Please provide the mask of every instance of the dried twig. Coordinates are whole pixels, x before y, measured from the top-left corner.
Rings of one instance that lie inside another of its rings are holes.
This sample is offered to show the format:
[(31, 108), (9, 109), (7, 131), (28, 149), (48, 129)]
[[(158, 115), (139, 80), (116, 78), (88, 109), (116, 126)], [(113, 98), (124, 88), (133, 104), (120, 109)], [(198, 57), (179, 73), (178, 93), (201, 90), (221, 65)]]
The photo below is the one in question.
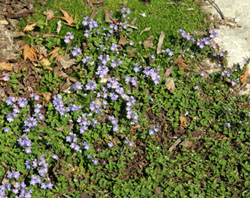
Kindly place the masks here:
[(225, 16), (224, 15), (216, 3), (212, 0), (207, 0), (216, 10), (219, 14), (221, 16), (222, 20), (225, 20)]

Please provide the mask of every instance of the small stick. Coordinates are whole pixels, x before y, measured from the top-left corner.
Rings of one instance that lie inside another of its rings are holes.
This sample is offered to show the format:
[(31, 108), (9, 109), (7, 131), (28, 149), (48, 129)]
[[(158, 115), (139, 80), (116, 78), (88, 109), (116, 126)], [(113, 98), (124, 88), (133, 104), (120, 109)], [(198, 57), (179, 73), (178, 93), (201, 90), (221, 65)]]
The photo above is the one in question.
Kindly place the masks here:
[(225, 20), (225, 17), (220, 9), (216, 3), (212, 0), (207, 0), (216, 10), (219, 14), (221, 16), (222, 20)]

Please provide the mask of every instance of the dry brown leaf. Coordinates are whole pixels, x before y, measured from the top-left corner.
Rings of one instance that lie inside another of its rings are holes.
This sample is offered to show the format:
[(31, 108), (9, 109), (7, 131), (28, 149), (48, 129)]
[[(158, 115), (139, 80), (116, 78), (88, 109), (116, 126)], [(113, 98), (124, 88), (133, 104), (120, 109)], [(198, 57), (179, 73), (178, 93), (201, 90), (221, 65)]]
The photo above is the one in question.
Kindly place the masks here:
[(36, 25), (35, 23), (34, 23), (30, 25), (26, 25), (26, 26), (23, 31), (26, 32), (34, 30), (34, 29)]
[(120, 39), (118, 43), (120, 45), (126, 46), (125, 45), (127, 44), (127, 40), (122, 36), (121, 38), (120, 36)]
[(111, 20), (112, 15), (112, 11), (108, 11), (107, 8), (104, 7), (103, 10), (104, 8), (105, 16), (105, 22), (108, 23), (113, 23), (112, 18)]
[(33, 47), (28, 44), (26, 44), (23, 48), (23, 56), (24, 60), (27, 60), (28, 59), (32, 62), (37, 61), (37, 50)]
[(54, 18), (54, 14), (53, 10), (46, 10), (48, 11), (44, 11), (43, 13), (46, 17), (47, 22), (48, 21)]
[(188, 148), (191, 148), (193, 144), (193, 142), (189, 140), (184, 140), (184, 141), (180, 143), (180, 147), (181, 146)]
[(71, 82), (67, 80), (65, 84), (64, 82), (61, 87), (60, 85), (60, 91), (62, 92), (70, 87), (71, 87), (72, 83)]
[(6, 71), (12, 71), (13, 67), (14, 66), (10, 63), (4, 62), (0, 62), (0, 68)]
[(166, 80), (165, 84), (166, 88), (171, 92), (169, 93), (174, 93), (175, 87), (174, 79), (172, 77), (168, 77)]
[(59, 53), (58, 53), (60, 49), (59, 47), (55, 47), (55, 49), (50, 52), (49, 55), (51, 55), (52, 58), (56, 58), (56, 60), (60, 57)]
[(131, 26), (132, 24), (132, 27), (135, 23), (137, 19), (136, 17), (134, 18), (133, 19), (130, 23)]
[(185, 127), (188, 126), (188, 122), (185, 116), (181, 115), (180, 115), (179, 119), (180, 121), (180, 125), (181, 127)]
[(71, 26), (72, 25), (74, 20), (73, 19), (65, 10), (61, 9), (59, 10), (63, 13), (64, 17), (58, 17), (66, 21), (68, 26), (69, 24)]
[(62, 56), (59, 57), (58, 60), (64, 69), (66, 69), (70, 67), (74, 64), (75, 64), (75, 60), (74, 59), (70, 59), (70, 57), (67, 53), (66, 55)]
[(94, 7), (91, 14), (90, 18), (93, 19), (95, 18), (98, 12), (98, 9), (95, 7)]
[(41, 61), (44, 66), (50, 66), (51, 63), (50, 63), (48, 59), (44, 58), (41, 60)]
[(161, 49), (165, 35), (166, 34), (162, 31), (159, 38), (157, 49), (157, 54), (160, 54), (161, 53)]
[(134, 56), (135, 58), (135, 54), (131, 52), (127, 51), (129, 52), (127, 52), (129, 56), (133, 58)]
[(42, 93), (43, 97), (44, 98), (46, 103), (49, 103), (51, 98), (51, 93), (49, 92), (44, 92), (46, 93)]
[(145, 29), (140, 32), (140, 35), (145, 32), (148, 31), (152, 30), (151, 29), (151, 27), (146, 27)]
[(168, 67), (165, 72), (163, 77), (166, 79), (170, 74), (172, 72), (173, 68), (172, 65), (169, 69)]
[(176, 3), (172, 1), (171, 2), (167, 2), (167, 5), (176, 5)]
[(148, 37), (146, 41), (143, 42), (144, 47), (148, 47), (152, 48), (153, 46), (153, 41), (154, 37), (153, 36), (149, 36), (151, 37)]
[(242, 83), (246, 83), (248, 76), (250, 76), (249, 71), (249, 67), (247, 67), (243, 75), (240, 76), (240, 80)]
[(87, 4), (92, 8), (94, 8), (94, 6), (92, 2), (90, 1), (92, 0), (87, 0)]
[(189, 70), (186, 63), (185, 62), (182, 57), (182, 55), (179, 55), (178, 57), (174, 59), (174, 63), (177, 65), (178, 65), (180, 71), (182, 71), (186, 69)]
[(176, 148), (181, 141), (181, 138), (178, 138), (175, 142), (169, 149), (170, 152), (176, 149)]
[(136, 29), (137, 31), (138, 27), (136, 26), (128, 24), (127, 26), (133, 29)]

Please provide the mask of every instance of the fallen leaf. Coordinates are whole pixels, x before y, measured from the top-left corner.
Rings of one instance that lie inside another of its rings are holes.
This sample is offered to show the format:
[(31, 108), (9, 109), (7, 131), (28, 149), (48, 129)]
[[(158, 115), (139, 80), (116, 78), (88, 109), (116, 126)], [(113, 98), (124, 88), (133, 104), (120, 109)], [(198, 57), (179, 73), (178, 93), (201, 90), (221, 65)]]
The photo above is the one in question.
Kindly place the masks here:
[(148, 47), (152, 48), (153, 46), (153, 41), (154, 37), (153, 36), (149, 36), (151, 37), (148, 37), (146, 41), (143, 42), (144, 47)]
[(64, 82), (61, 87), (60, 85), (60, 91), (62, 92), (66, 90), (71, 87), (72, 83), (71, 82), (67, 80), (65, 84)]
[(53, 50), (48, 54), (51, 55), (51, 58), (56, 58), (56, 60), (62, 55), (58, 55), (60, 54), (58, 53), (60, 49), (59, 47), (55, 47), (54, 50)]
[(48, 11), (44, 11), (43, 13), (46, 17), (47, 22), (48, 21), (54, 18), (54, 14), (53, 10), (46, 10)]
[(111, 20), (112, 15), (112, 11), (108, 11), (107, 8), (104, 7), (103, 10), (104, 8), (105, 16), (105, 22), (108, 23), (113, 23), (112, 18)]
[(26, 25), (26, 26), (23, 31), (26, 32), (34, 30), (34, 29), (36, 25), (35, 23), (34, 23), (30, 25)]
[(177, 5), (184, 6), (188, 6), (186, 3), (182, 2), (178, 2)]
[(69, 24), (71, 26), (74, 20), (73, 19), (65, 10), (61, 9), (59, 10), (63, 13), (64, 17), (58, 17), (66, 21), (68, 26)]
[(134, 18), (133, 19), (130, 23), (131, 26), (132, 24), (132, 27), (135, 23), (137, 19), (136, 17)]
[(171, 2), (167, 2), (167, 5), (176, 5), (176, 3), (172, 1)]
[(170, 93), (174, 93), (175, 87), (174, 79), (172, 77), (168, 77), (166, 80), (165, 85), (170, 92)]
[(181, 138), (178, 138), (175, 142), (169, 149), (170, 152), (174, 150), (175, 148), (176, 150), (176, 148), (181, 141)]
[(51, 93), (49, 92), (44, 92), (46, 93), (42, 93), (44, 99), (46, 103), (49, 103), (51, 98)]
[(59, 34), (61, 30), (62, 24), (63, 23), (59, 20), (57, 23), (57, 29), (56, 30), (57, 34)]
[(0, 68), (6, 71), (12, 71), (13, 67), (14, 66), (10, 63), (4, 62), (0, 62)]
[(151, 29), (151, 27), (146, 27), (145, 29), (140, 32), (140, 35), (145, 32), (148, 31), (152, 30)]
[(87, 4), (92, 8), (94, 8), (94, 6), (92, 2), (90, 1), (92, 0), (87, 0)]
[(125, 45), (127, 44), (127, 40), (122, 36), (121, 38), (120, 36), (120, 39), (118, 43), (120, 45), (126, 46)]
[(44, 58), (41, 60), (41, 62), (44, 66), (44, 68), (49, 70), (52, 71), (54, 70), (50, 67), (51, 64), (48, 59)]
[(24, 60), (27, 60), (28, 59), (32, 62), (37, 61), (37, 50), (33, 47), (28, 44), (26, 44), (23, 48), (23, 56)]
[(192, 147), (193, 143), (193, 142), (188, 140), (184, 140), (184, 141), (180, 143), (180, 146), (184, 146), (184, 147), (188, 148)]
[(188, 122), (185, 116), (181, 115), (180, 115), (179, 119), (180, 121), (180, 125), (181, 127), (185, 127), (188, 126)]
[(75, 64), (75, 60), (74, 59), (70, 59), (70, 57), (67, 53), (66, 55), (62, 56), (59, 57), (58, 60), (64, 69), (66, 69), (70, 67), (74, 64)]
[(139, 28), (136, 26), (128, 24), (127, 26), (129, 27), (137, 30)]
[(182, 71), (186, 69), (189, 70), (186, 63), (185, 62), (182, 57), (182, 55), (179, 55), (178, 57), (174, 59), (174, 63), (177, 65), (178, 65), (180, 71)]
[(127, 52), (129, 56), (133, 58), (134, 56), (135, 58), (135, 54), (133, 54), (133, 53), (128, 51), (129, 52)]
[(96, 16), (98, 12), (98, 9), (95, 7), (94, 7), (91, 14), (90, 19), (94, 19)]
[(170, 74), (172, 72), (173, 68), (172, 65), (169, 69), (168, 67), (165, 72), (163, 77), (166, 79)]
[(9, 24), (8, 21), (4, 20), (0, 20), (0, 25), (8, 25)]
[(196, 9), (192, 8), (188, 8), (188, 9), (185, 10), (187, 11), (194, 11)]
[(162, 31), (159, 38), (157, 49), (157, 54), (160, 54), (161, 53), (161, 49), (165, 35), (166, 34)]
[(48, 59), (44, 58), (41, 60), (41, 61), (44, 66), (50, 66), (51, 63), (50, 63)]
[(242, 83), (246, 83), (248, 76), (250, 76), (249, 71), (249, 67), (247, 67), (243, 75), (240, 76), (240, 80)]

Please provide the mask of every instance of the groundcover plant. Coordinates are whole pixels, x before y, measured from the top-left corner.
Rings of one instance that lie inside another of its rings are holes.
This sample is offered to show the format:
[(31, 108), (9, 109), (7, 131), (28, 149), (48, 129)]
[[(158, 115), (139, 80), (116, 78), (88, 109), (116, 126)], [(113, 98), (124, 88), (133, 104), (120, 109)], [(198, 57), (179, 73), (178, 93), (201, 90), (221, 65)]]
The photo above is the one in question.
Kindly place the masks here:
[[(163, 44), (165, 33), (158, 31), (156, 40), (151, 36), (142, 41), (139, 34), (146, 30), (140, 30), (131, 21), (131, 9), (124, 7), (113, 13), (104, 8), (105, 20), (94, 20), (93, 15), (84, 17), (82, 21), (74, 20), (70, 22), (70, 16), (64, 11), (62, 19), (69, 25), (74, 24), (74, 31), (67, 31), (63, 37), (46, 37), (36, 36), (29, 41), (36, 46), (43, 44), (51, 57), (43, 57), (30, 69), (42, 75), (36, 91), (25, 94), (17, 88), (18, 80), (23, 74), (14, 74), (1, 71), (3, 83), (12, 85), (16, 95), (9, 95), (0, 105), (0, 177), (1, 181), (0, 197), (231, 197), (249, 197), (249, 147), (250, 115), (249, 98), (245, 96), (238, 96), (237, 92), (245, 75), (245, 70), (238, 67), (226, 69), (226, 53), (220, 52), (213, 38), (218, 35), (212, 30), (206, 32), (201, 36), (197, 31), (187, 32), (180, 28), (169, 42), (169, 48)], [(210, 74), (198, 65), (206, 57), (219, 64), (219, 71)], [(34, 62), (31, 55), (39, 57), (39, 51), (28, 44), (19, 54)], [(44, 24), (37, 25), (42, 29)], [(24, 73), (28, 68), (22, 68)], [(246, 60), (246, 66), (250, 60)]]

